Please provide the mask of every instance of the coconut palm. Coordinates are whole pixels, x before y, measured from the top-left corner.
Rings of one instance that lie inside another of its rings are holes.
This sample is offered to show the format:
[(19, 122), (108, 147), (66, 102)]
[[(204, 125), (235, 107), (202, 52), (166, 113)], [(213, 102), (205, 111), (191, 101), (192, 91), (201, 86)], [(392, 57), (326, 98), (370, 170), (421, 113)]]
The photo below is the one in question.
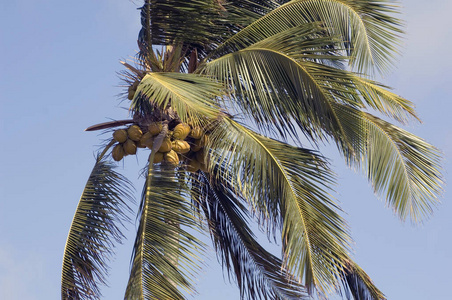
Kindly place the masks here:
[[(420, 138), (368, 112), (373, 111), (402, 123), (418, 118), (411, 102), (393, 93), (385, 86), (371, 79), (373, 75), (390, 70), (401, 33), (401, 22), (393, 15), (399, 11), (389, 0), (171, 0), (146, 0), (140, 9), (142, 26), (138, 39), (139, 53), (132, 62), (123, 62), (125, 69), (121, 74), (129, 101), (131, 119), (100, 124), (87, 129), (114, 132), (98, 156), (74, 217), (64, 253), (62, 281), (62, 299), (98, 299), (114, 244), (122, 240), (121, 226), (130, 217), (131, 183), (114, 170), (115, 162), (138, 151), (150, 155), (144, 170), (145, 183), (138, 212), (138, 225), (125, 299), (183, 299), (195, 290), (193, 281), (202, 263), (200, 258), (207, 247), (199, 239), (198, 233), (208, 232), (219, 259), (228, 275), (235, 279), (243, 299), (304, 299), (315, 295), (328, 298), (333, 292), (352, 299), (385, 299), (384, 295), (350, 255), (352, 241), (340, 207), (331, 194), (335, 179), (327, 160), (317, 151), (319, 143), (334, 143), (350, 166), (360, 168), (368, 178), (376, 194), (383, 196), (400, 219), (417, 222), (430, 214), (441, 191), (440, 156), (438, 150)], [(281, 258), (269, 252), (259, 243), (252, 230), (252, 221), (257, 221), (269, 238), (281, 240)]]

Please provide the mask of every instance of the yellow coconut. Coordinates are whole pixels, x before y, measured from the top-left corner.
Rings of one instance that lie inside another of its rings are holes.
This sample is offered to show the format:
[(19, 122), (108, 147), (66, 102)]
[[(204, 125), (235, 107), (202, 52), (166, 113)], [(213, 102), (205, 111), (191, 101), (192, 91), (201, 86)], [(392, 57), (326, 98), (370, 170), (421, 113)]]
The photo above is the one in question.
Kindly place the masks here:
[(137, 148), (146, 148), (146, 146), (145, 145), (141, 143), (141, 139), (140, 141), (137, 141), (136, 144)]
[(176, 165), (179, 164), (179, 159), (178, 154), (174, 151), (172, 150), (164, 154), (164, 160), (168, 162), (169, 163)]
[(203, 130), (199, 127), (194, 127), (191, 131), (189, 135), (191, 137), (195, 139), (199, 139), (201, 138), (203, 134)]
[(127, 155), (131, 154), (130, 155), (136, 154), (137, 150), (137, 147), (134, 141), (130, 139), (126, 139), (128, 140), (123, 144), (124, 151)]
[(186, 166), (187, 170), (187, 171), (192, 172), (196, 172), (200, 169), (201, 165), (201, 163), (195, 159), (190, 159)]
[(123, 147), (121, 144), (117, 144), (113, 149), (112, 152), (112, 156), (115, 161), (120, 161), (124, 156), (125, 155)]
[(202, 140), (199, 139), (195, 140), (193, 144), (191, 144), (191, 151), (196, 152), (197, 152), (201, 150), (203, 146), (201, 145), (201, 141)]
[(154, 158), (153, 163), (159, 163), (163, 161), (164, 157), (164, 153), (158, 152), (156, 152)]
[(133, 99), (136, 92), (135, 90), (131, 89), (131, 87), (129, 87), (128, 92), (128, 100), (132, 100)]
[(133, 140), (134, 141), (139, 141), (142, 135), (143, 135), (142, 131), (138, 125), (133, 125), (128, 128), (127, 132), (129, 139)]
[[(201, 151), (197, 152), (195, 156), (196, 160), (198, 160), (201, 164), (202, 165), (207, 165), (205, 166), (209, 165), (210, 161), (210, 157), (208, 152), (206, 148), (203, 148)], [(202, 167), (201, 165), (201, 169), (202, 169)]]
[(200, 139), (196, 139), (192, 145), (191, 144), (191, 149), (193, 152), (197, 152), (201, 150), (209, 141), (209, 137), (207, 135), (203, 135)]
[(138, 148), (146, 148), (146, 145), (143, 144), (141, 140), (140, 138), (140, 140), (136, 142), (137, 149)]
[(148, 132), (150, 132), (152, 136), (159, 134), (161, 132), (162, 128), (162, 123), (160, 122), (152, 122), (148, 127)]
[(134, 82), (130, 88), (135, 91), (136, 91), (140, 82), (138, 80)]
[(163, 141), (161, 146), (160, 147), (158, 151), (161, 152), (169, 152), (171, 150), (172, 146), (172, 144), (170, 138), (166, 137)]
[(201, 163), (205, 163), (206, 157), (205, 150), (203, 149), (197, 152), (195, 157), (197, 158), (195, 159)]
[(127, 131), (123, 129), (121, 129), (114, 131), (113, 136), (113, 137), (116, 141), (120, 143), (124, 143), (127, 139)]
[(189, 152), (190, 150), (190, 146), (186, 141), (176, 140), (172, 142), (172, 150), (176, 151), (175, 152), (183, 154)]
[(185, 123), (180, 123), (174, 128), (173, 133), (173, 138), (176, 139), (183, 140), (187, 137), (191, 130), (189, 125)]
[(150, 148), (151, 150), (153, 143), (153, 137), (151, 133), (149, 132), (147, 132), (143, 134), (139, 141), (137, 145), (138, 147), (142, 146), (143, 148), (146, 147)]

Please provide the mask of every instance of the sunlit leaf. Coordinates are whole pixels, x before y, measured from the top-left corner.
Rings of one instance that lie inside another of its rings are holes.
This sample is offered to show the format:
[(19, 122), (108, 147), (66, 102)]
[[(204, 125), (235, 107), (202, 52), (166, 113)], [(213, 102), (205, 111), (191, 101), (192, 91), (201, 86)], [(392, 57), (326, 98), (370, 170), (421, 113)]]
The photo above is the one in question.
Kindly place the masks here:
[(170, 106), (175, 110), (182, 121), (187, 122), (189, 119), (193, 122), (201, 120), (205, 118), (216, 118), (219, 114), (220, 110), (214, 98), (223, 96), (223, 86), (215, 81), (208, 77), (194, 74), (174, 73), (152, 72), (145, 75), (139, 85), (135, 96), (132, 102), (132, 108), (138, 110), (142, 105), (141, 101), (147, 101), (163, 110)]
[(140, 206), (139, 225), (133, 251), (131, 270), (126, 292), (125, 299), (184, 299), (184, 291), (189, 293), (194, 291), (192, 281), (198, 271), (201, 261), (200, 254), (205, 246), (193, 234), (193, 230), (197, 230), (199, 224), (192, 212), (192, 207), (188, 199), (190, 192), (185, 184), (178, 179), (174, 167), (163, 165), (149, 168)]

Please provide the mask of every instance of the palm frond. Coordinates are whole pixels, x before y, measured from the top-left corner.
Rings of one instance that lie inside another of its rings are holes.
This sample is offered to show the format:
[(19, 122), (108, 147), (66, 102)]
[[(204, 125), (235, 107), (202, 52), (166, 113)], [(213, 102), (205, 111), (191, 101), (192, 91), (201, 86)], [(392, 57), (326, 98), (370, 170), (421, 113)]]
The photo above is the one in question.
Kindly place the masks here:
[(225, 174), (214, 174), (221, 180), (228, 180), (230, 185), (237, 187), (262, 219), (282, 226), (284, 265), (305, 284), (311, 293), (315, 288), (322, 292), (332, 292), (339, 283), (338, 279), (342, 270), (346, 270), (346, 264), (351, 260), (348, 255), (350, 239), (344, 220), (338, 213), (339, 208), (327, 192), (327, 186), (332, 180), (332, 175), (321, 157), (308, 150), (294, 147), (259, 135), (231, 120), (224, 119), (223, 128), (219, 126), (211, 135), (213, 149), (210, 155), (211, 165), (218, 164), (226, 166)]
[(362, 300), (386, 300), (386, 298), (382, 292), (376, 288), (369, 276), (355, 263), (351, 263), (347, 269), (343, 272), (342, 276), (343, 286), (343, 290), (338, 292), (345, 295), (347, 299)]
[[(302, 66), (323, 92), (330, 95), (329, 99), (333, 99), (338, 102), (350, 105), (359, 108), (371, 108), (392, 118), (400, 122), (405, 123), (411, 118), (419, 119), (417, 116), (412, 102), (402, 97), (391, 92), (388, 87), (377, 82), (363, 77), (359, 74), (328, 65), (327, 59), (318, 59), (315, 54), (309, 56), (304, 53), (296, 53), (299, 51), (291, 51), (285, 47), (280, 46), (279, 50), (294, 59)], [(277, 47), (272, 40), (267, 43), (258, 43), (258, 44), (271, 49)]]
[(233, 34), (237, 32), (271, 11), (279, 6), (281, 1), (269, 0), (230, 0), (228, 1), (221, 1), (223, 6), (226, 11), (224, 16), (225, 20), (224, 22), (229, 28), (231, 34), (226, 36), (227, 39)]
[(200, 173), (195, 182), (199, 190), (196, 200), (200, 204), (205, 214), (212, 238), (217, 254), (229, 276), (233, 274), (240, 289), (241, 299), (269, 299), (273, 300), (284, 299), (295, 299), (308, 298), (304, 287), (297, 282), (284, 270), (281, 260), (265, 250), (256, 240), (248, 225), (249, 213), (243, 204), (245, 200), (240, 198), (235, 190), (223, 183), (216, 184), (210, 181), (205, 174)]
[(416, 113), (412, 102), (390, 91), (388, 87), (376, 82), (351, 73), (350, 72), (351, 79), (354, 85), (367, 105), (376, 110), (400, 122), (405, 123), (408, 121), (409, 117), (415, 118), (416, 120), (420, 121)]
[(376, 1), (360, 0), (356, 1), (346, 0), (293, 0), (283, 4), (252, 23), (217, 47), (209, 56), (216, 58), (231, 52), (235, 52), (290, 28), (314, 22), (322, 22), (331, 35), (341, 37), (343, 47), (351, 57), (351, 64), (357, 68), (358, 72), (369, 71), (375, 68), (381, 71), (386, 71), (391, 65), (398, 43), (398, 37), (402, 32), (400, 28), (401, 22), (392, 15), (398, 12), (397, 7), (388, 1)]
[(192, 213), (193, 209), (188, 199), (190, 192), (185, 184), (177, 177), (177, 173), (172, 166), (161, 165), (149, 168), (140, 208), (140, 218), (138, 230), (133, 252), (130, 276), (126, 292), (125, 299), (185, 299), (183, 292), (189, 293), (195, 291), (190, 279), (194, 278), (199, 267), (200, 258), (199, 254), (203, 252), (204, 246), (200, 241), (190, 233), (190, 230), (197, 230), (198, 222)]
[(115, 244), (121, 242), (123, 238), (120, 229), (124, 221), (129, 220), (127, 213), (131, 211), (126, 201), (132, 201), (132, 187), (129, 181), (113, 170), (114, 168), (110, 163), (99, 156), (89, 178), (81, 197), (72, 222), (65, 248), (63, 262), (61, 294), (63, 300), (99, 299), (101, 295), (99, 284), (106, 284), (105, 276), (108, 269), (107, 264), (112, 255)]
[[(303, 63), (281, 52), (268, 48), (259, 48), (249, 47), (207, 63), (203, 70), (206, 74), (214, 76), (231, 88), (233, 95), (232, 101), (243, 112), (250, 116), (262, 130), (270, 130), (275, 127), (282, 136), (289, 134), (296, 138), (298, 129), (313, 140), (323, 138), (325, 132), (329, 135), (338, 136), (342, 135), (340, 123), (329, 102), (334, 101), (333, 92), (325, 88), (319, 80), (311, 74), (311, 70)], [(334, 91), (340, 91), (341, 86)]]
[(166, 73), (160, 72), (153, 72), (146, 74), (138, 86), (134, 99), (132, 101), (132, 109), (139, 110), (143, 105), (142, 101), (147, 101), (163, 110), (170, 106), (175, 110), (182, 121), (187, 122), (190, 118), (191, 122), (197, 123), (204, 118), (214, 118), (218, 116), (220, 110), (216, 103), (215, 98), (223, 96), (224, 90), (223, 86), (208, 77), (194, 74), (179, 73), (171, 72)]
[(219, 1), (207, 0), (195, 0), (191, 1), (179, 0), (168, 1), (156, 0), (147, 0), (141, 8), (141, 22), (142, 28), (139, 33), (138, 39), (140, 44), (145, 45), (172, 45), (175, 43), (184, 43), (202, 46), (221, 34), (221, 27), (214, 21), (217, 19), (221, 9)]
[[(337, 114), (330, 104), (337, 102), (360, 108), (371, 107), (403, 123), (410, 117), (418, 118), (411, 102), (389, 91), (383, 86), (374, 81), (363, 78), (357, 74), (328, 65), (326, 57), (322, 52), (329, 51), (327, 45), (332, 41), (314, 37), (319, 28), (311, 24), (282, 32), (271, 38), (265, 39), (249, 47), (209, 62), (201, 71), (216, 77), (232, 90), (234, 96), (228, 99), (235, 105), (253, 119), (261, 130), (271, 130), (275, 128), (284, 138), (288, 133), (297, 139), (297, 130), (301, 130), (307, 136), (313, 140), (320, 138), (325, 134), (337, 140), (343, 140), (342, 149), (350, 158), (354, 155), (352, 146), (348, 140)], [(331, 56), (333, 61), (340, 59), (340, 57)], [(295, 34), (296, 39), (291, 39), (290, 34)]]
[(437, 197), (441, 194), (442, 178), (440, 164), (441, 156), (439, 150), (422, 139), (410, 133), (372, 115), (335, 102), (334, 109), (340, 117), (347, 141), (352, 145), (356, 157), (348, 163), (361, 165), (368, 177), (376, 193), (385, 194), (388, 205), (392, 207), (394, 211), (403, 221), (409, 216), (412, 221), (417, 222), (431, 214), (433, 208), (439, 202)]

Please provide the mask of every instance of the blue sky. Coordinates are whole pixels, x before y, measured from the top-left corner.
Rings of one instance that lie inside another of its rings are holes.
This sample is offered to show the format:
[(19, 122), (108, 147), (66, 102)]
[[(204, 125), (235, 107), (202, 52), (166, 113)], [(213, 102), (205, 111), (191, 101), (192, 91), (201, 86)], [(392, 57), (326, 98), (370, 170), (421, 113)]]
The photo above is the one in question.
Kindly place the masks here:
[[(82, 131), (88, 126), (108, 120), (127, 118), (127, 112), (121, 105), (116, 95), (121, 92), (116, 72), (122, 70), (118, 60), (134, 55), (137, 49), (136, 38), (139, 27), (139, 14), (134, 3), (122, 0), (24, 1), (3, 1), (0, 5), (0, 136), (2, 143), (0, 153), (0, 299), (21, 300), (57, 299), (59, 295), (61, 261), (67, 233), (79, 198), (94, 161), (93, 156), (102, 137)], [(450, 299), (450, 272), (452, 265), (451, 247), (452, 209), (447, 188), (434, 215), (420, 226), (400, 222), (383, 201), (374, 196), (364, 176), (346, 168), (332, 145), (321, 150), (331, 159), (338, 176), (337, 196), (347, 214), (355, 244), (355, 258), (389, 299), (442, 300)], [(405, 0), (402, 4), (407, 33), (397, 66), (391, 74), (382, 79), (384, 83), (393, 87), (395, 91), (415, 103), (423, 124), (412, 124), (404, 127), (426, 139), (444, 152), (444, 178), (449, 181), (452, 153), (452, 86), (450, 50), (452, 46), (451, 1), (437, 1)], [(199, 293), (194, 299), (239, 299), (235, 287), (225, 282), (213, 254), (205, 260), (211, 264), (199, 277)], [(127, 277), (135, 225), (130, 225), (127, 233), (129, 240), (117, 249), (117, 258), (111, 265), (110, 287), (103, 289), (104, 299), (122, 299)], [(145, 158), (128, 157), (120, 170), (135, 182), (138, 194), (143, 181), (138, 178), (138, 171)]]

